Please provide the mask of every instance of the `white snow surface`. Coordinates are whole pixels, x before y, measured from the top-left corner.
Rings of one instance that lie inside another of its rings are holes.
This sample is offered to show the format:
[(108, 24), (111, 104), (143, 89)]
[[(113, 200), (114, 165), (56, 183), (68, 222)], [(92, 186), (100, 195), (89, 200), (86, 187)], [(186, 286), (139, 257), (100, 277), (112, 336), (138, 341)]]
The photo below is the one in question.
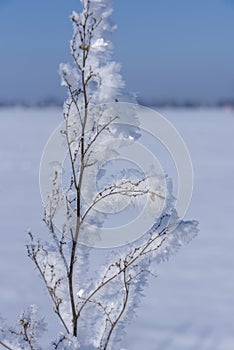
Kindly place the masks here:
[[(233, 196), (234, 182), (234, 111), (221, 109), (163, 109), (159, 111), (173, 123), (184, 139), (190, 152), (194, 168), (195, 179), (193, 199), (186, 219), (197, 219), (200, 223), (200, 232), (197, 238), (180, 251), (178, 255), (171, 258), (169, 262), (158, 267), (158, 278), (152, 278), (148, 287), (145, 291), (145, 296), (138, 311), (138, 316), (133, 323), (126, 328), (127, 335), (123, 347), (129, 350), (196, 350), (234, 350), (234, 280), (233, 276), (234, 268)], [(56, 336), (58, 327), (58, 321), (48, 314), (52, 309), (40, 278), (26, 255), (25, 245), (27, 228), (36, 234), (46, 234), (46, 229), (42, 223), (43, 211), (40, 198), (38, 172), (41, 154), (50, 134), (62, 119), (61, 109), (11, 109), (0, 109), (0, 210), (1, 214), (0, 227), (1, 240), (0, 249), (0, 314), (12, 323), (29, 304), (37, 304), (42, 315), (48, 315), (47, 319), (49, 331)]]

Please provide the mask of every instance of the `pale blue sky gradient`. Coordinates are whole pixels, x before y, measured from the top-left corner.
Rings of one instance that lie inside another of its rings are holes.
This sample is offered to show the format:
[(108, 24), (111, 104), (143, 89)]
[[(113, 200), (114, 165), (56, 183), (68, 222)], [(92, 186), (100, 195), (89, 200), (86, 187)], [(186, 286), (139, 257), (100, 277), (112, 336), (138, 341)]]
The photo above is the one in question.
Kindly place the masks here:
[[(122, 72), (129, 91), (136, 92), (141, 98), (161, 100), (173, 99), (181, 101), (188, 100), (211, 102), (219, 99), (234, 98), (234, 1), (227, 0), (115, 0), (113, 18), (119, 27), (114, 36), (115, 51), (114, 56), (122, 65)], [(71, 37), (72, 29), (71, 24), (68, 18), (72, 10), (81, 8), (79, 0), (0, 0), (0, 101), (19, 99), (28, 102), (37, 101), (50, 96), (58, 97), (62, 99), (66, 94), (60, 86), (60, 79), (57, 72), (59, 63), (69, 60), (69, 41)]]

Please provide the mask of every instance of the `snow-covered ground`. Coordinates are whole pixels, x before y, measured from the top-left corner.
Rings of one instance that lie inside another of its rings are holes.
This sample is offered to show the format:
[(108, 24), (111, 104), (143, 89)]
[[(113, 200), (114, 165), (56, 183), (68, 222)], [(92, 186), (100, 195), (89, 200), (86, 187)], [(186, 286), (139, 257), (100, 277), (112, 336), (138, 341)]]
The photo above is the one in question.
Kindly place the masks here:
[[(195, 173), (194, 194), (187, 218), (200, 220), (200, 232), (197, 238), (184, 248), (167, 263), (159, 266), (159, 277), (152, 280), (145, 292), (145, 296), (139, 309), (137, 319), (127, 328), (126, 349), (131, 350), (215, 350), (234, 350), (234, 237), (233, 222), (234, 206), (233, 202), (234, 188), (234, 111), (218, 109), (172, 110), (163, 110), (159, 111), (174, 124), (183, 137), (190, 151)], [(38, 304), (42, 314), (47, 314), (50, 307), (46, 294), (37, 275), (25, 253), (25, 239), (28, 226), (35, 233), (46, 232), (42, 220), (43, 213), (41, 205), (38, 181), (38, 172), (40, 159), (43, 148), (52, 131), (62, 119), (61, 111), (57, 109), (37, 110), (25, 109), (0, 109), (0, 211), (1, 215), (0, 226), (0, 313), (12, 321), (27, 306), (32, 303)], [(55, 320), (49, 319), (51, 332), (56, 329), (57, 325)]]

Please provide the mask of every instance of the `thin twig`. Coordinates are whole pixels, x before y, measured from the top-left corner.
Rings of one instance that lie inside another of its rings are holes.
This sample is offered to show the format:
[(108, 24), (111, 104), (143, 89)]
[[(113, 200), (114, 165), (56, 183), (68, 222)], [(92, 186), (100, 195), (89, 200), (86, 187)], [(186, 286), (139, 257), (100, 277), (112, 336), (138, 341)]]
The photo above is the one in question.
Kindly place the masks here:
[(7, 345), (1, 341), (0, 340), (0, 345), (1, 345), (6, 349), (10, 350), (14, 350), (14, 349)]

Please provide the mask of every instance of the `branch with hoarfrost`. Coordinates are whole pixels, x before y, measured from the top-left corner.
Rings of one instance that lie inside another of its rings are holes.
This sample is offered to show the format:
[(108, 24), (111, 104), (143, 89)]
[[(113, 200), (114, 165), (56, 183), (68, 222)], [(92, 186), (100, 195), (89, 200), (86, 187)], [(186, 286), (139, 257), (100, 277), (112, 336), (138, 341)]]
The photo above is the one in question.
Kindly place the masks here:
[[(104, 174), (103, 165), (116, 157), (122, 147), (132, 145), (139, 137), (137, 119), (132, 108), (130, 119), (134, 125), (122, 127), (119, 116), (114, 108), (106, 108), (107, 102), (114, 102), (121, 93), (124, 83), (120, 74), (120, 65), (111, 60), (112, 47), (111, 34), (115, 27), (110, 20), (112, 0), (81, 0), (83, 10), (80, 14), (73, 12), (71, 18), (73, 25), (73, 34), (70, 46), (73, 63), (60, 64), (61, 85), (67, 89), (68, 95), (63, 111), (64, 124), (60, 132), (61, 142), (66, 144), (68, 169), (58, 162), (52, 162), (51, 166), (50, 187), (47, 192), (47, 200), (44, 204), (44, 222), (49, 232), (47, 241), (42, 242), (29, 231), (28, 235), (27, 254), (35, 266), (49, 295), (54, 312), (60, 322), (61, 331), (48, 347), (57, 350), (73, 350), (85, 348), (100, 350), (110, 350), (119, 349), (123, 329), (134, 313), (138, 304), (149, 275), (154, 275), (158, 263), (165, 260), (197, 234), (197, 222), (180, 222), (174, 209), (174, 201), (169, 184), (154, 173), (144, 174), (135, 169), (128, 169), (120, 173), (116, 171), (97, 188), (93, 180), (100, 168)], [(89, 236), (94, 235), (98, 240), (99, 230), (105, 219), (104, 208), (110, 209), (113, 214), (117, 208), (130, 204), (141, 208), (148, 200), (151, 204), (151, 210), (149, 214), (153, 216), (154, 224), (136, 240), (123, 246), (105, 251), (106, 256), (98, 265), (96, 270), (97, 250), (83, 243), (82, 239), (89, 243)], [(40, 350), (39, 339), (45, 328), (44, 320), (37, 316), (36, 308), (32, 307), (21, 315), (16, 327), (10, 328), (3, 324), (0, 329), (0, 346), (10, 350)], [(99, 173), (99, 180), (104, 178)], [(161, 207), (160, 215), (156, 215)], [(61, 224), (57, 228), (58, 219)]]
[(15, 327), (8, 327), (4, 325), (0, 327), (0, 345), (7, 349), (12, 350), (24, 349), (27, 350), (41, 350), (40, 346), (38, 345), (38, 341), (46, 330), (46, 324), (43, 318), (39, 318), (37, 308), (34, 304), (30, 308), (21, 314)]
[[(68, 327), (61, 313), (60, 309), (62, 302), (62, 297), (60, 294), (60, 288), (63, 281), (68, 273), (68, 267), (64, 255), (63, 250), (61, 245), (58, 250), (60, 253), (61, 258), (61, 262), (64, 263), (65, 270), (58, 274), (56, 263), (53, 254), (53, 250), (50, 251), (48, 246), (42, 245), (39, 241), (35, 244), (33, 235), (29, 231), (30, 242), (27, 246), (28, 257), (32, 260), (40, 274), (41, 277), (50, 296), (54, 307), (54, 311), (58, 316), (68, 334), (69, 332)], [(53, 238), (56, 244), (57, 242), (57, 238), (53, 232)]]
[(102, 325), (104, 325), (102, 332), (97, 332), (97, 337), (94, 342), (99, 350), (108, 349), (108, 345), (112, 350), (121, 336), (117, 333), (113, 339), (111, 338), (115, 330), (119, 325), (121, 320), (129, 318), (137, 306), (137, 300), (141, 291), (146, 283), (149, 275), (155, 275), (153, 271), (157, 262), (169, 259), (169, 255), (174, 254), (184, 243), (188, 243), (197, 233), (197, 222), (183, 222), (177, 227), (176, 232), (173, 229), (177, 223), (176, 218), (172, 219), (172, 213), (163, 215), (155, 226), (140, 240), (124, 248), (120, 248), (118, 254), (115, 250), (114, 259), (111, 252), (109, 259), (109, 263), (104, 264), (102, 273), (99, 272), (99, 283), (96, 283), (94, 288), (86, 291), (82, 290), (77, 306), (78, 308), (78, 320), (82, 319), (82, 313), (84, 313), (83, 320), (90, 314), (85, 308), (89, 309), (89, 304), (97, 305), (96, 316), (92, 307), (92, 318), (97, 321), (102, 317)]

